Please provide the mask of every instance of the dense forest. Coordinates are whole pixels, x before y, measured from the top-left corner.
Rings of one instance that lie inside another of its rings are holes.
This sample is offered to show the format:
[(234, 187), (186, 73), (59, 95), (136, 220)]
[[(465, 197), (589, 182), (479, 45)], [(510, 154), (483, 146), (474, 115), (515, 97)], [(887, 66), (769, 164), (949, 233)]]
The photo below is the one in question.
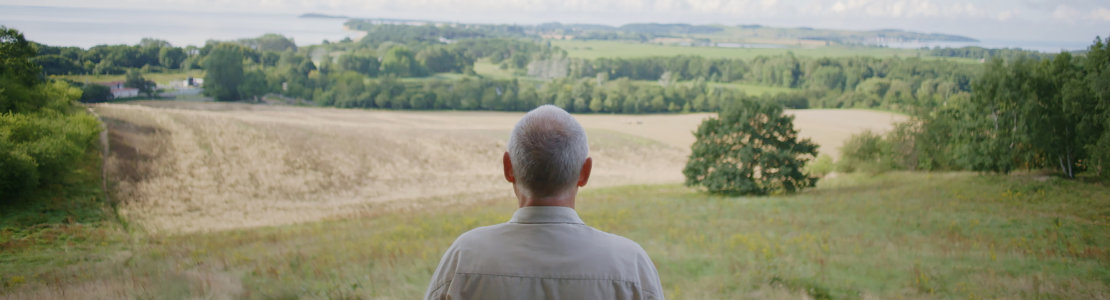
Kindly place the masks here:
[[(47, 74), (118, 74), (130, 69), (151, 72), (179, 69), (206, 69), (209, 80), (205, 92), (219, 100), (253, 99), (267, 94), (305, 100), (328, 106), (401, 109), (520, 110), (540, 104), (556, 104), (575, 112), (640, 113), (694, 111), (714, 111), (722, 101), (744, 94), (744, 90), (722, 87), (712, 83), (739, 83), (790, 88), (794, 92), (764, 96), (794, 108), (819, 107), (864, 107), (905, 111), (913, 105), (934, 105), (944, 98), (968, 95), (971, 80), (980, 69), (972, 64), (924, 58), (819, 58), (797, 57), (789, 53), (752, 59), (710, 59), (694, 56), (660, 57), (630, 59), (604, 58), (592, 60), (568, 57), (564, 51), (545, 43), (525, 39), (491, 38), (500, 34), (462, 28), (392, 25), (375, 25), (361, 41), (342, 41), (298, 49), (290, 40), (278, 35), (227, 42), (212, 41), (201, 47), (178, 48), (161, 41), (148, 39), (137, 45), (96, 46), (87, 50), (39, 45), (36, 60)], [(472, 70), (476, 61), (486, 61), (514, 75), (509, 78), (481, 77)]]

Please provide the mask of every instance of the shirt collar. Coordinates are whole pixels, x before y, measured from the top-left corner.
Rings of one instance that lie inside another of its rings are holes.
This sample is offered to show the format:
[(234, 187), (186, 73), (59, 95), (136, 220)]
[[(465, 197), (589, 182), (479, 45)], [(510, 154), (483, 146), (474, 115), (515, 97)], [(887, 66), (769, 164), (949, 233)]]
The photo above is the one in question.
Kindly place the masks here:
[(576, 211), (572, 208), (560, 206), (528, 206), (520, 208), (514, 213), (510, 223), (535, 224), (557, 223), (578, 224), (585, 224), (579, 217)]

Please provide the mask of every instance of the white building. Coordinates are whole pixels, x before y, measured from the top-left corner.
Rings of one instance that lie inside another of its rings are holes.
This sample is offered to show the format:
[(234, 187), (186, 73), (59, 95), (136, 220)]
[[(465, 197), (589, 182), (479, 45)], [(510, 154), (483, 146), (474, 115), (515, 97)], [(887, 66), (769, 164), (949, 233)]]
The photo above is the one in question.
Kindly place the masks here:
[(107, 86), (110, 88), (113, 98), (117, 99), (122, 98), (137, 97), (139, 94), (139, 89), (135, 88), (129, 88), (124, 86), (124, 81), (116, 81), (112, 82), (97, 83), (99, 84)]

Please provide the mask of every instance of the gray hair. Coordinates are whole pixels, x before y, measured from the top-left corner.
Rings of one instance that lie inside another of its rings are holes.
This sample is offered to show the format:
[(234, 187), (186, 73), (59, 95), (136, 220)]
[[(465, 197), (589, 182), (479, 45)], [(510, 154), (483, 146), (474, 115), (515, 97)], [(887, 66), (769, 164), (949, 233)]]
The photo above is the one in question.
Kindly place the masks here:
[(583, 165), (589, 154), (587, 137), (583, 128), (570, 114), (558, 107), (550, 105), (543, 105), (525, 114), (515, 126), (509, 138), (508, 151), (513, 169), (513, 176), (531, 197), (541, 197), (555, 195), (576, 184)]

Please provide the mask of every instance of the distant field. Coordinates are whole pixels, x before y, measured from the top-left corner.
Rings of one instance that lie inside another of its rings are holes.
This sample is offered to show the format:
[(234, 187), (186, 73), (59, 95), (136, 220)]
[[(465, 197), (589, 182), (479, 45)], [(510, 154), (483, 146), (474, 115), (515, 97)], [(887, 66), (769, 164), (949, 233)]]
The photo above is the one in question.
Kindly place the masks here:
[[(1110, 204), (1110, 189), (1101, 185), (1032, 176), (983, 176), (967, 173), (894, 173), (882, 175), (842, 176), (821, 181), (818, 188), (790, 196), (728, 198), (705, 195), (673, 184), (583, 189), (577, 207), (586, 224), (631, 238), (643, 246), (657, 265), (666, 297), (674, 299), (1103, 299), (1110, 297), (1110, 235), (1106, 234)], [(470, 228), (506, 222), (515, 208), (511, 196), (501, 195), (439, 208), (362, 211), (344, 219), (281, 226), (178, 235), (128, 235), (115, 228), (66, 227), (42, 231), (37, 247), (16, 243), (0, 248), (0, 297), (40, 299), (79, 298), (265, 299), (322, 298), (415, 299), (421, 296), (442, 253), (455, 237)]]
[[(743, 91), (745, 94), (757, 96), (763, 95), (794, 92), (799, 90), (790, 88), (744, 83), (731, 83), (709, 82), (706, 84), (710, 87), (718, 87)], [(658, 85), (658, 81), (642, 80), (635, 80), (634, 83), (648, 85)], [(691, 81), (676, 82), (680, 85), (690, 85), (694, 83)]]
[[(183, 80), (190, 76), (196, 78), (203, 78), (205, 73), (201, 70), (194, 70), (187, 72), (148, 73), (143, 73), (143, 77), (159, 84), (165, 84), (170, 82)], [(125, 75), (52, 75), (51, 78), (54, 78), (70, 80), (78, 82), (86, 82), (95, 83), (100, 82), (125, 81)]]
[(789, 88), (772, 86), (761, 85), (745, 83), (722, 83), (712, 82), (707, 84), (711, 87), (719, 87), (736, 89), (744, 92), (749, 95), (763, 95), (785, 93), (787, 93), (798, 90)]
[(486, 60), (482, 60), (474, 63), (474, 69), (476, 73), (485, 76), (487, 76), (499, 79), (510, 79), (515, 77), (511, 69), (507, 70), (500, 69), (500, 66), (492, 63)]
[[(817, 57), (849, 57), (856, 56), (879, 57), (915, 57), (920, 56), (931, 59), (943, 59), (926, 56), (919, 50), (910, 49), (863, 47), (841, 47), (837, 46), (821, 47), (765, 48), (735, 48), (713, 47), (697, 47), (638, 43), (615, 41), (550, 40), (551, 44), (566, 50), (571, 57), (593, 59), (604, 57), (636, 58), (641, 57), (691, 55), (714, 58), (750, 59), (760, 56), (771, 56), (791, 52), (798, 56)], [(967, 62), (974, 62), (974, 60), (962, 59), (942, 58), (946, 59)]]
[[(156, 101), (131, 104), (104, 104), (93, 107), (108, 123), (113, 151), (106, 164), (115, 178), (121, 215), (153, 233), (167, 233), (251, 227), (302, 222), (376, 211), (383, 207), (403, 207), (511, 195), (500, 175), (500, 158), (510, 129), (522, 113), (478, 112), (418, 112), (314, 108), (216, 103)], [(597, 115), (577, 115), (588, 131), (597, 168), (590, 186), (607, 186), (682, 182), (681, 170), (694, 140), (691, 132), (708, 114), (654, 115)], [(867, 129), (883, 131), (904, 117), (896, 114), (857, 110), (792, 110), (802, 134), (823, 146), (821, 152), (836, 155), (836, 149), (850, 134)]]

